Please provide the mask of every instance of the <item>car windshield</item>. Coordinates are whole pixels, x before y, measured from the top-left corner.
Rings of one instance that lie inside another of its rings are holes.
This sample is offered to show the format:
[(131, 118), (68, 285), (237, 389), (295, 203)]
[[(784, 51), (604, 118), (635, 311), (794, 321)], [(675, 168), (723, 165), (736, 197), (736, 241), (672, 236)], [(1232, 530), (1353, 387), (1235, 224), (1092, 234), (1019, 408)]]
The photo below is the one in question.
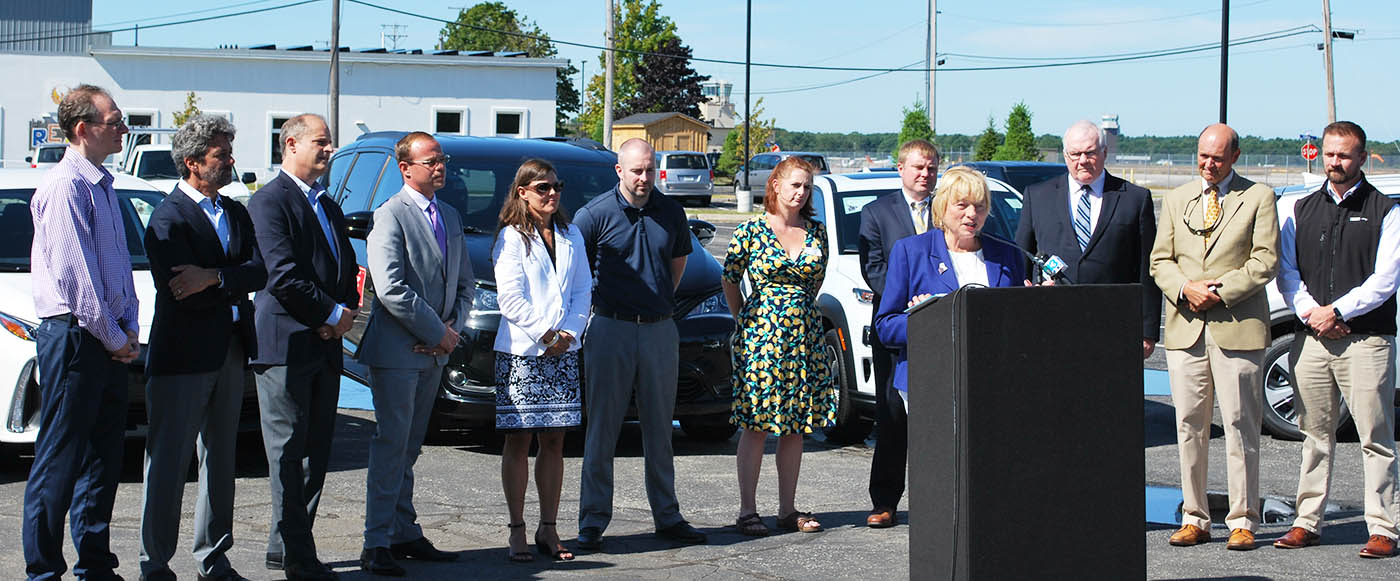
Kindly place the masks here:
[[(850, 190), (839, 192), (833, 197), (832, 204), (837, 222), (835, 228), (839, 242), (841, 254), (857, 254), (861, 216), (861, 212), (865, 205), (886, 194), (898, 193), (897, 188), (886, 190)], [(994, 188), (990, 193), (992, 198), (990, 215), (982, 231), (1010, 241), (1014, 236), (1022, 205), (1021, 198), (1014, 193)]]
[[(455, 157), (449, 165), (445, 186), (435, 194), (460, 212), (465, 228), (487, 233), (495, 232), (501, 209), (518, 167), (518, 163), (473, 159), (459, 162)], [(611, 165), (554, 163), (558, 177), (564, 184), (562, 203), (567, 212), (571, 215), (590, 199), (614, 187), (619, 179)]]
[(798, 157), (810, 163), (820, 171), (828, 171), (828, 167), (825, 158), (819, 155), (799, 155)]
[(37, 163), (56, 163), (60, 161), (64, 155), (67, 147), (46, 147), (38, 149), (37, 156)]
[(1024, 192), (1027, 186), (1041, 182), (1057, 176), (1065, 176), (1068, 172), (1068, 168), (1062, 164), (1054, 166), (1010, 166), (1003, 168), (1004, 175), (1003, 180), (1020, 192)]
[(667, 156), (667, 160), (665, 165), (666, 169), (686, 169), (705, 170), (709, 169), (705, 156), (700, 154), (672, 154)]
[(147, 150), (140, 155), (138, 166), (135, 172), (136, 176), (143, 179), (181, 179), (173, 161), (170, 151), (162, 150)]
[[(0, 189), (0, 272), (28, 272), (30, 268), (30, 254), (34, 230), (29, 204), (33, 194), (33, 189)], [(152, 212), (165, 196), (155, 191), (117, 190), (123, 222), (125, 226), (128, 249), (134, 269), (149, 269), (149, 262), (145, 255), (143, 240), (146, 225)]]

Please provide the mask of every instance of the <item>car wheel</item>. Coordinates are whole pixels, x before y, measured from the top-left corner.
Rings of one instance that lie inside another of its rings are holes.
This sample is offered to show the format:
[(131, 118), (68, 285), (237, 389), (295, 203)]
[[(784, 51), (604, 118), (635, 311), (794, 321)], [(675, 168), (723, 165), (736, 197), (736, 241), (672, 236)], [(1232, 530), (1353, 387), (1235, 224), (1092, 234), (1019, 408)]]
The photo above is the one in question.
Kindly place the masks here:
[(707, 207), (711, 205), (712, 201), (712, 196), (702, 196), (697, 198), (697, 203), (699, 207)]
[(839, 334), (835, 328), (825, 332), (823, 345), (828, 359), (832, 366), (832, 374), (836, 383), (836, 423), (825, 428), (824, 432), (827, 442), (839, 445), (847, 445), (864, 441), (869, 434), (872, 426), (871, 422), (861, 417), (850, 396), (856, 388), (854, 368), (850, 351), (843, 349)]
[[(1266, 353), (1262, 367), (1263, 428), (1265, 432), (1278, 439), (1294, 441), (1303, 441), (1303, 436), (1298, 426), (1298, 416), (1294, 401), (1295, 396), (1294, 385), (1289, 358), (1289, 354), (1296, 334), (1286, 334), (1275, 339)], [(1338, 430), (1350, 423), (1350, 413), (1343, 401), (1339, 413)]]
[(729, 423), (730, 413), (680, 418), (679, 423), (686, 436), (692, 439), (707, 442), (721, 442), (729, 440), (737, 430), (737, 426)]

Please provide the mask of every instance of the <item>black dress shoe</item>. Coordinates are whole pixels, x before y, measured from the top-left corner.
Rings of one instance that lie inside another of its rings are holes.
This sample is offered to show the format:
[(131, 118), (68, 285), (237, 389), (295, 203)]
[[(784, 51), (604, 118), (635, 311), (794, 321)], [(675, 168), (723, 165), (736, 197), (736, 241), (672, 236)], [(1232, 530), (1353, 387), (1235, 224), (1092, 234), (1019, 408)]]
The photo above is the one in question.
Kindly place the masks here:
[(269, 553), (265, 555), (265, 567), (269, 570), (283, 570), (283, 556), (279, 554), (273, 554)]
[(381, 547), (363, 549), (360, 558), (360, 570), (376, 575), (399, 577), (406, 576), (406, 570), (396, 562), (389, 549)]
[(595, 551), (602, 549), (602, 529), (598, 527), (591, 527), (584, 527), (580, 529), (576, 541), (576, 545), (581, 549)]
[(339, 578), (335, 572), (317, 560), (313, 559), (308, 562), (289, 562), (284, 559), (283, 570), (288, 581), (335, 581)]
[(656, 535), (661, 538), (688, 544), (703, 544), (707, 542), (707, 538), (706, 534), (696, 529), (684, 520), (678, 523), (656, 531)]
[(412, 559), (425, 561), (444, 562), (457, 560), (458, 554), (439, 550), (425, 537), (421, 537), (416, 540), (404, 543), (391, 544), (389, 549), (393, 557), (399, 559)]
[(213, 574), (209, 575), (199, 574), (196, 577), (197, 581), (249, 581), (248, 579), (242, 576), (234, 570), (230, 569), (222, 574)]

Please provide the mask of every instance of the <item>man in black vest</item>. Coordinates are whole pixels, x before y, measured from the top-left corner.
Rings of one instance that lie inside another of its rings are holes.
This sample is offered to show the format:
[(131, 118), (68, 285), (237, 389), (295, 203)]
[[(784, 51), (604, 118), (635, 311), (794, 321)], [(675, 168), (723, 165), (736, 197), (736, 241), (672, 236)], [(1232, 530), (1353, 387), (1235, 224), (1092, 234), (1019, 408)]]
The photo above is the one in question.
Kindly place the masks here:
[(1359, 556), (1366, 558), (1383, 558), (1395, 555), (1397, 531), (1395, 510), (1397, 471), (1394, 430), (1396, 304), (1395, 293), (1400, 273), (1400, 216), (1396, 203), (1366, 181), (1361, 169), (1368, 156), (1363, 128), (1342, 120), (1325, 127), (1322, 150), (1327, 180), (1323, 188), (1297, 201), (1292, 217), (1283, 217), (1279, 287), (1285, 299), (1303, 323), (1291, 354), (1300, 429), (1305, 436), (1297, 497), (1297, 516), (1290, 531), (1274, 543), (1276, 547), (1292, 549), (1318, 544), (1332, 467), (1340, 399), (1344, 399), (1354, 418), (1363, 455), (1365, 520), (1370, 536)]

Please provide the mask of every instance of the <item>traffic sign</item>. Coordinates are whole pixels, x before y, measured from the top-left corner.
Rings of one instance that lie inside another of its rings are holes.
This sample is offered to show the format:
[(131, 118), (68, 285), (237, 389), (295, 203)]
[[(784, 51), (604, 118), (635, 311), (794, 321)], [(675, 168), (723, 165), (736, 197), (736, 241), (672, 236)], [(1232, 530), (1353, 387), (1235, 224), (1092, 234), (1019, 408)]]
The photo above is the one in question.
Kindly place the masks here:
[(1316, 159), (1318, 155), (1318, 150), (1317, 146), (1311, 143), (1307, 143), (1302, 146), (1301, 150), (1301, 154), (1304, 159), (1308, 161), (1312, 161)]

